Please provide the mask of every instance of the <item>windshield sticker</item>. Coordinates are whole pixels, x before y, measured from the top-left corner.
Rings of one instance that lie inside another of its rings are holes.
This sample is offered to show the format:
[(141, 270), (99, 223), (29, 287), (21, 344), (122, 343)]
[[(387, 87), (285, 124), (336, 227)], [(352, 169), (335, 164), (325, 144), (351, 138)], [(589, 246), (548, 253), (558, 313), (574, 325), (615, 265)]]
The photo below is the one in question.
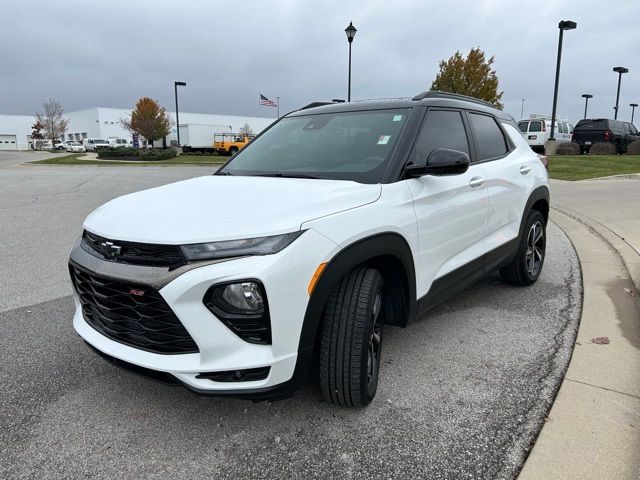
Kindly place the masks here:
[(379, 137), (378, 144), (379, 145), (386, 145), (390, 139), (392, 137), (389, 135), (382, 135)]
[(393, 122), (397, 122), (402, 120), (402, 115), (395, 115), (393, 118)]

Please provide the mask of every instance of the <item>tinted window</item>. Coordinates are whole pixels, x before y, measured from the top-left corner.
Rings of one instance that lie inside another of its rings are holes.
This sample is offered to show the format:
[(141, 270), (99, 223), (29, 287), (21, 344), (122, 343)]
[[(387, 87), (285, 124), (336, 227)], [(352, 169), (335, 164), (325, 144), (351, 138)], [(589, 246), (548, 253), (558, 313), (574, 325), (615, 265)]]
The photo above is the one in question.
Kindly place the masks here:
[(519, 122), (518, 126), (521, 132), (526, 133), (528, 128), (529, 122)]
[(489, 116), (471, 113), (469, 117), (475, 133), (476, 141), (476, 147), (478, 160), (482, 160), (500, 156), (508, 152), (504, 136), (494, 118)]
[(469, 150), (468, 141), (461, 113), (456, 111), (434, 110), (430, 110), (424, 122), (414, 150), (413, 161), (425, 161), (433, 150), (439, 148), (445, 148), (460, 151), (469, 154)]
[(382, 178), (410, 111), (409, 109), (394, 109), (305, 115), (296, 115), (283, 118), (238, 153), (222, 171), (236, 175), (277, 175), (310, 176), (327, 179), (341, 179), (369, 183), (378, 183)]
[(542, 131), (542, 122), (540, 121), (533, 121), (531, 122), (530, 123), (529, 132), (538, 132)]
[(579, 121), (575, 128), (583, 130), (604, 130), (608, 128), (606, 119), (584, 119)]
[(637, 134), (638, 132), (636, 128), (633, 124), (629, 124), (630, 128), (632, 134)]

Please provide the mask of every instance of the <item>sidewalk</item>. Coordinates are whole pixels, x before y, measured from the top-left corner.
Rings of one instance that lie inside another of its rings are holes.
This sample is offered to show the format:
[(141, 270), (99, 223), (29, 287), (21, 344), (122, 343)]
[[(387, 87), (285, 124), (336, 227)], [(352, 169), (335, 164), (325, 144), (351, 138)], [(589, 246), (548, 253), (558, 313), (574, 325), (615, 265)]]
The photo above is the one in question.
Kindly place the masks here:
[[(640, 265), (640, 257), (632, 244), (622, 239), (613, 232), (611, 227), (569, 208), (554, 196), (551, 220), (562, 228), (572, 241), (580, 259), (583, 276), (584, 294), (582, 318), (571, 362), (548, 418), (519, 476), (519, 480), (556, 479), (640, 479), (640, 294), (636, 294), (640, 276), (633, 270)], [(571, 197), (571, 206), (594, 213), (606, 212), (600, 220), (629, 232), (631, 239), (640, 239), (640, 228), (634, 230), (634, 222), (640, 216), (636, 212), (627, 223), (621, 218), (612, 220), (611, 215), (620, 215), (619, 211), (600, 210), (605, 203), (614, 201), (615, 197), (599, 198), (603, 193), (591, 195), (581, 184), (578, 189), (583, 190), (583, 199)], [(607, 336), (609, 343), (599, 344), (592, 340)], [(617, 188), (609, 184), (606, 188)]]

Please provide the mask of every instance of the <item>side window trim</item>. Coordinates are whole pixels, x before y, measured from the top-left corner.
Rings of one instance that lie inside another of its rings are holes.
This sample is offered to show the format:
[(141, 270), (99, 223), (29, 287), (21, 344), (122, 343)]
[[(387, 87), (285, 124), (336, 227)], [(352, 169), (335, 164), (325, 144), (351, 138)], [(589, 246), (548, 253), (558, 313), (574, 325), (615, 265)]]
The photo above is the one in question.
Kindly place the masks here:
[[(463, 115), (469, 126), (473, 140), (474, 152), (474, 158), (472, 159), (472, 163), (484, 163), (502, 159), (508, 156), (516, 149), (510, 137), (505, 130), (500, 120), (493, 115), (487, 112), (467, 109), (465, 109)], [(487, 116), (494, 120), (503, 136), (503, 141), (505, 142), (505, 146), (507, 150), (503, 155), (487, 158), (488, 159), (478, 160), (476, 146), (477, 140), (475, 132), (472, 127), (471, 120), (467, 117), (471, 114), (475, 114)]]

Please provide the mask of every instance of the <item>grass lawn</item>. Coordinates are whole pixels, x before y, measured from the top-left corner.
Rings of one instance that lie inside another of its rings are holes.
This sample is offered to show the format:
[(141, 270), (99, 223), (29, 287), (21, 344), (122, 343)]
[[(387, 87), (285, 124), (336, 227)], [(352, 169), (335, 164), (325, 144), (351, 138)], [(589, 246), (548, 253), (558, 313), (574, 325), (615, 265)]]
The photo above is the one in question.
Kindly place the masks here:
[(87, 165), (110, 166), (116, 165), (121, 166), (147, 166), (170, 165), (220, 165), (225, 162), (230, 157), (224, 156), (203, 156), (183, 155), (166, 160), (145, 162), (145, 161), (128, 162), (115, 160), (83, 160), (78, 158), (85, 154), (71, 154), (37, 161), (29, 162), (31, 164), (60, 165)]
[(549, 157), (549, 173), (551, 178), (563, 180), (580, 180), (607, 176), (621, 174), (640, 173), (640, 155), (581, 155), (569, 156), (562, 155)]

